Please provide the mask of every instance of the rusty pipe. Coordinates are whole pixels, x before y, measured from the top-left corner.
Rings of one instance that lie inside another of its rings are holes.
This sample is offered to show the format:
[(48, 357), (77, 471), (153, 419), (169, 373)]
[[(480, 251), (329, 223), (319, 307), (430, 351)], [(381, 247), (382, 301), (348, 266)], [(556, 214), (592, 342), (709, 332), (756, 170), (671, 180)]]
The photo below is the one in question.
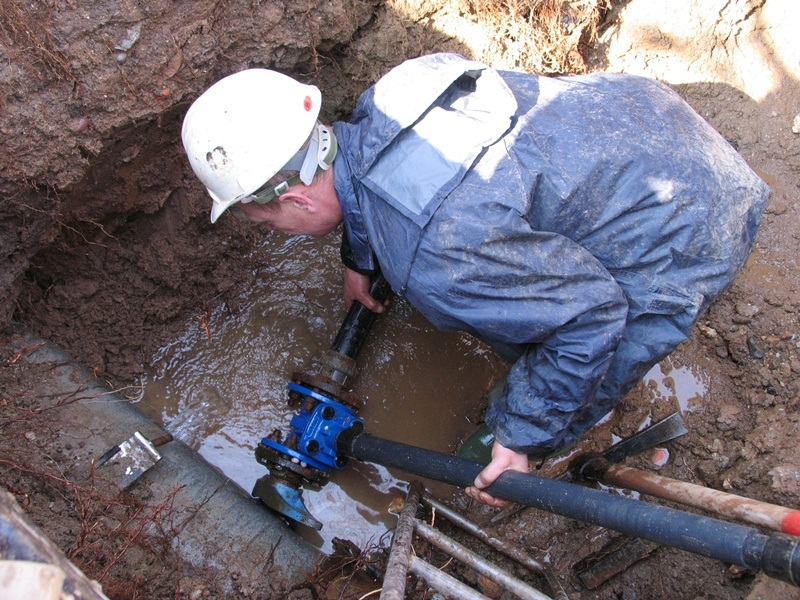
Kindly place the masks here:
[(627, 489), (651, 496), (675, 502), (796, 536), (800, 536), (800, 511), (744, 497), (699, 485), (669, 478), (653, 473), (621, 465), (616, 465), (600, 457), (595, 457), (583, 464), (579, 471), (582, 478), (599, 481), (605, 484)]

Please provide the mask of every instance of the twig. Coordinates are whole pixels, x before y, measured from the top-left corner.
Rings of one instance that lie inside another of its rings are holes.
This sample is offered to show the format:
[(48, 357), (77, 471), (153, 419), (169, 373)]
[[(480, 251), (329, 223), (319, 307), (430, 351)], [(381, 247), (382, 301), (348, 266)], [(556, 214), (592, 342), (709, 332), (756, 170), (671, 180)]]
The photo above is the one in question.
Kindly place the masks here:
[(202, 326), (205, 330), (207, 338), (210, 342), (212, 339), (210, 329), (208, 324), (208, 320), (211, 316), (211, 312), (210, 308), (206, 310), (204, 315), (200, 318), (200, 322)]
[(45, 345), (45, 342), (41, 342), (30, 346), (29, 346), (19, 351), (13, 358), (6, 361), (2, 364), (3, 367), (10, 366), (14, 364), (25, 354), (30, 351)]

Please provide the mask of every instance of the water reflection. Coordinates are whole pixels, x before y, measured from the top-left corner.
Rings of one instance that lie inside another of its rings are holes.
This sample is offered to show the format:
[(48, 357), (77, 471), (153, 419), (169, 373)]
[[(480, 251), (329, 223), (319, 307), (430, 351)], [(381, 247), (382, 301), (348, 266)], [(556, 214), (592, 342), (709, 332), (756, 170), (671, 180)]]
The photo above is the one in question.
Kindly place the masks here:
[[(345, 314), (340, 299), (341, 270), (336, 241), (293, 238), (267, 233), (262, 249), (264, 267), (258, 271), (256, 287), (242, 291), (238, 315), (232, 316), (219, 306), (205, 320), (208, 332), (196, 320), (188, 324), (184, 335), (159, 351), (145, 380), (145, 394), (139, 406), (174, 435), (194, 449), (248, 492), (266, 470), (254, 460), (254, 449), (260, 439), (275, 428), (285, 431), (293, 411), (286, 405), (286, 384), (293, 372), (306, 369), (318, 351), (329, 348)], [(483, 346), (464, 334), (444, 334), (437, 332), (405, 302), (395, 300), (386, 315), (378, 319), (358, 360), (359, 373), (354, 391), (366, 402), (359, 415), (364, 419), (367, 431), (377, 436), (447, 452), (455, 450), (459, 441), (474, 431), (475, 425), (466, 418), (480, 414), (482, 396), (505, 369), (500, 360)], [(300, 526), (299, 531), (324, 551), (330, 551), (333, 537), (348, 538), (361, 547), (376, 543), (396, 519), (385, 511), (392, 499), (405, 493), (407, 476), (374, 464), (352, 464), (345, 469), (334, 472), (329, 483), (319, 491), (307, 490), (303, 493), (309, 511), (325, 525), (320, 533)]]
[[(645, 375), (644, 382), (654, 393), (658, 399), (667, 399), (675, 405), (675, 409), (685, 413), (690, 412), (700, 406), (708, 389), (707, 375), (697, 366), (676, 366), (671, 358), (667, 357), (654, 367)], [(650, 423), (643, 423), (641, 429)]]

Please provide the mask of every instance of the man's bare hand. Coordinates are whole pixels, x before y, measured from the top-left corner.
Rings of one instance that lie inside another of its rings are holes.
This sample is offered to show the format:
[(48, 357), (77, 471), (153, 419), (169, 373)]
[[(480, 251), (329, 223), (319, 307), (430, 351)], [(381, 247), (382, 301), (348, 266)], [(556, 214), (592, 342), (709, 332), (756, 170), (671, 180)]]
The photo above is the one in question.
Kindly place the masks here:
[(343, 290), (343, 298), (347, 309), (349, 309), (354, 301), (358, 301), (372, 312), (381, 313), (385, 311), (385, 306), (372, 297), (369, 292), (371, 282), (369, 277), (345, 267)]
[(495, 439), (492, 449), (492, 461), (477, 476), (473, 486), (466, 488), (465, 493), (477, 501), (492, 507), (505, 508), (511, 505), (509, 501), (495, 497), (482, 490), (490, 485), (504, 472), (508, 470), (515, 470), (525, 473), (529, 473), (529, 463), (527, 455), (518, 453), (505, 447)]

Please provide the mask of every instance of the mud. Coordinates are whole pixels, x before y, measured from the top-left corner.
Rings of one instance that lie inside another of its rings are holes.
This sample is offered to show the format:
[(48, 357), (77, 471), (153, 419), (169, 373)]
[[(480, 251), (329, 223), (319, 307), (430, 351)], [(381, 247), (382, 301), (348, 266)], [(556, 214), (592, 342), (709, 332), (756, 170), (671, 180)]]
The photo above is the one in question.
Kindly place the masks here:
[[(234, 317), (219, 309), (206, 318), (207, 333), (192, 322), (180, 338), (162, 348), (142, 377), (143, 394), (136, 404), (180, 440), (189, 445), (248, 492), (266, 470), (254, 460), (254, 448), (261, 439), (276, 429), (287, 433), (289, 420), (297, 409), (288, 405), (286, 385), (291, 374), (309, 369), (312, 357), (331, 346), (345, 312), (340, 305), (341, 285), (336, 246), (325, 240), (293, 238), (272, 232), (266, 242), (271, 265), (239, 301), (239, 313)], [(359, 413), (371, 434), (444, 452), (454, 452), (460, 442), (473, 432), (481, 414), (486, 386), (504, 373), (504, 363), (469, 335), (439, 333), (408, 304), (396, 299), (378, 320), (360, 355), (358, 373), (350, 383), (361, 402)], [(297, 532), (325, 552), (332, 552), (335, 538), (346, 538), (362, 549), (377, 543), (397, 519), (386, 510), (392, 502), (404, 496), (408, 476), (376, 465), (353, 463), (349, 468), (334, 472), (322, 491), (304, 490), (305, 505), (325, 525), (320, 532), (302, 526)]]
[[(328, 2), (149, 2), (146, 8), (134, 2), (34, 2), (0, 1), (0, 84), (0, 128), (5, 152), (0, 157), (0, 246), (7, 263), (0, 276), (0, 323), (9, 338), (20, 325), (58, 344), (118, 387), (135, 386), (159, 368), (160, 351), (185, 335), (213, 336), (218, 320), (245, 315), (251, 290), (294, 282), (283, 294), (325, 316), (324, 335), (343, 313), (330, 289), (337, 275), (330, 270), (324, 282), (295, 278), (271, 262), (277, 242), (231, 218), (208, 224), (208, 200), (183, 160), (179, 137), (180, 119), (193, 98), (219, 76), (250, 66), (267, 65), (320, 85), (326, 102), (326, 119), (345, 118), (359, 93), (391, 66), (410, 56), (441, 50), (459, 51), (502, 67), (548, 71), (592, 69), (641, 73), (669, 83), (742, 153), (774, 191), (752, 257), (742, 274), (702, 320), (694, 335), (661, 365), (662, 381), (646, 382), (630, 394), (608, 422), (584, 442), (584, 448), (599, 447), (671, 412), (685, 395), (677, 386), (691, 374), (700, 385), (683, 407), (690, 434), (668, 445), (670, 458), (659, 473), (795, 508), (800, 496), (800, 456), (797, 445), (800, 350), (798, 244), (800, 225), (800, 47), (795, 30), (800, 11), (793, 0), (652, 2), (640, 0), (619, 3), (604, 22), (601, 38), (583, 49), (588, 62), (543, 60), (544, 42), (525, 44), (525, 30), (511, 12), (499, 20), (490, 8), (513, 3), (347, 0)], [(516, 542), (548, 552), (571, 598), (798, 598), (797, 590), (746, 571), (663, 547), (596, 590), (583, 589), (571, 566), (613, 537), (611, 532), (528, 509), (501, 524), (498, 531)], [(20, 466), (3, 462), (0, 480), (21, 501), (29, 499), (28, 513), (64, 548), (75, 547), (76, 510), (70, 494), (22, 476)], [(33, 423), (16, 418), (4, 420), (0, 440), (3, 456), (39, 453), (47, 436), (36, 437)], [(4, 352), (0, 380), (4, 413), (24, 396), (25, 378), (38, 375), (17, 370), (13, 353)], [(159, 593), (182, 597), (203, 587), (178, 584), (180, 566), (172, 566)], [(398, 360), (381, 368), (398, 372), (416, 359), (407, 347)], [(332, 235), (318, 251), (335, 262), (336, 240)], [(458, 500), (478, 518), (494, 514)], [(655, 469), (648, 455), (630, 464)], [(137, 565), (146, 580), (152, 557)], [(118, 597), (134, 597), (135, 590), (122, 586)], [(561, 21), (570, 27), (574, 17), (569, 12)]]

